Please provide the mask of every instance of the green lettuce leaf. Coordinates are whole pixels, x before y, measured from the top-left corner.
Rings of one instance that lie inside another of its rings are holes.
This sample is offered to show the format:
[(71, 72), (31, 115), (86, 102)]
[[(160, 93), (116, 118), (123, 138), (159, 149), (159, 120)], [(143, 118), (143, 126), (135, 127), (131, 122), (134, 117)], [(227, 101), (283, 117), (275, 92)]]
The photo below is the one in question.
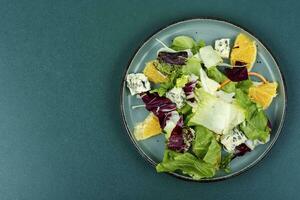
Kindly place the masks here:
[(200, 159), (204, 159), (202, 160), (206, 162), (211, 164), (217, 169), (219, 166), (221, 159), (221, 146), (216, 140), (215, 135), (213, 132), (202, 126), (196, 126), (195, 129), (195, 140), (193, 141), (192, 148), (193, 153)]
[(178, 36), (174, 38), (172, 43), (171, 48), (177, 51), (189, 49), (192, 49), (195, 45), (196, 47), (196, 44), (194, 40), (190, 37), (186, 36)]
[(248, 94), (249, 88), (253, 85), (252, 81), (248, 79), (248, 80), (241, 81), (237, 83), (236, 88), (238, 88), (242, 90), (243, 92)]
[(197, 45), (192, 48), (192, 51), (195, 55), (195, 53), (199, 52), (199, 49), (205, 46), (206, 46), (206, 44), (204, 40), (199, 40), (197, 44), (195, 44)]
[(191, 114), (192, 108), (189, 104), (185, 104), (182, 108), (178, 109), (179, 114), (184, 115), (188, 115), (190, 112)]
[(194, 57), (190, 57), (192, 58), (188, 58), (185, 66), (183, 66), (182, 70), (183, 74), (193, 74), (199, 76), (199, 71), (201, 67), (200, 60), (201, 59)]
[(216, 167), (218, 170), (221, 159), (221, 145), (217, 142), (215, 138), (214, 138), (209, 146), (208, 150), (204, 158), (202, 159), (207, 163), (209, 163)]
[(218, 70), (216, 66), (212, 67), (211, 66), (208, 70), (207, 68), (207, 73), (208, 77), (218, 82), (218, 83), (222, 83), (223, 81), (227, 80), (227, 78), (223, 73)]
[(247, 137), (248, 139), (253, 140), (259, 140), (263, 142), (267, 141), (269, 137), (270, 131), (269, 127), (267, 125), (268, 120), (266, 115), (263, 110), (258, 107), (255, 103), (251, 101), (247, 94), (241, 89), (237, 89), (235, 97), (238, 104), (246, 110), (245, 115), (245, 119), (246, 117), (245, 123), (241, 124), (240, 127), (241, 129)]
[(244, 110), (238, 104), (234, 103), (228, 103), (223, 100), (212, 95), (206, 92), (202, 88), (194, 90), (198, 104), (196, 108), (193, 109), (194, 114), (190, 120), (189, 119), (188, 125), (192, 126), (195, 125), (201, 125), (209, 129), (218, 134), (225, 134), (233, 128), (238, 125), (245, 120)]
[(203, 159), (207, 152), (211, 142), (214, 138), (215, 137), (213, 132), (206, 128), (202, 126), (196, 126), (194, 130), (195, 130), (195, 138), (192, 145), (192, 150), (195, 155), (199, 158)]
[(214, 166), (199, 159), (193, 155), (187, 152), (185, 153), (179, 153), (169, 150), (165, 150), (163, 161), (159, 164), (156, 167), (157, 172), (173, 172), (178, 170), (182, 172), (184, 174), (186, 174), (192, 177), (193, 179), (198, 180), (203, 178), (207, 178), (212, 177), (215, 175), (215, 170)]
[[(221, 83), (228, 79), (222, 72), (218, 70), (216, 66), (212, 66), (214, 67), (211, 67), (207, 69), (207, 73), (208, 77), (218, 82), (219, 83)], [(222, 89), (224, 91), (228, 93), (232, 93), (235, 92), (237, 83), (235, 82), (229, 82), (229, 83), (225, 85)]]
[(233, 158), (234, 158), (234, 154), (232, 153), (228, 153), (230, 154), (227, 154), (223, 156), (222, 157), (221, 163), (220, 165), (220, 169), (223, 169), (226, 173), (230, 173), (231, 169), (230, 168), (230, 164)]

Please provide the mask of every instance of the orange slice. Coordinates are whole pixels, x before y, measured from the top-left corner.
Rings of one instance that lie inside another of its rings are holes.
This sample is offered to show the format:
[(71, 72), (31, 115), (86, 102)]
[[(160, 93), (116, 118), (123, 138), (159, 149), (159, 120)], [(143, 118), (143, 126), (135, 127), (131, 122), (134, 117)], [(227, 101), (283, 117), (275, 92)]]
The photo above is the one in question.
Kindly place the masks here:
[(270, 105), (273, 99), (276, 95), (277, 84), (276, 82), (270, 83), (269, 82), (255, 86), (251, 86), (249, 89), (249, 94), (248, 94), (251, 100), (259, 104), (264, 108), (262, 109), (267, 109)]
[(144, 121), (136, 125), (136, 126), (134, 129), (134, 134), (137, 140), (143, 140), (156, 135), (160, 134), (162, 131), (161, 127), (160, 126), (158, 118), (152, 113), (150, 113)]
[(256, 43), (247, 36), (244, 34), (241, 33), (236, 37), (235, 42), (230, 55), (230, 59), (231, 65), (235, 65), (235, 62), (238, 61), (245, 63), (248, 70), (249, 71), (251, 70), (255, 62), (257, 53)]
[(150, 81), (154, 83), (163, 83), (169, 80), (168, 79), (168, 78), (158, 70), (157, 70), (155, 66), (154, 61), (152, 61), (147, 63), (146, 64), (146, 65), (143, 72), (145, 76), (147, 76), (149, 80)]

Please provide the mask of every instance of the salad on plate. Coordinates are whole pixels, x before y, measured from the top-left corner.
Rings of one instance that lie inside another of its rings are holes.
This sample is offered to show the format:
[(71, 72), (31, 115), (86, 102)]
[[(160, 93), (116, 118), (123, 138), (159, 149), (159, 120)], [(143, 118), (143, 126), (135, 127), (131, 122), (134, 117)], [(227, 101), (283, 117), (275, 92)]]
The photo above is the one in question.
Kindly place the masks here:
[(219, 169), (230, 173), (230, 162), (237, 157), (242, 156), (255, 149), (259, 145), (263, 145), (270, 140), (271, 124), (265, 112), (271, 104), (273, 99), (276, 95), (277, 83), (268, 81), (264, 76), (252, 70), (255, 65), (257, 50), (256, 42), (241, 32), (233, 42), (228, 38), (217, 38), (213, 44), (206, 44), (204, 40), (196, 41), (188, 36), (182, 35), (174, 38), (170, 46), (157, 39), (161, 46), (157, 53), (157, 57), (146, 63), (143, 72), (127, 74), (126, 79), (127, 86), (131, 94), (142, 100), (143, 104), (133, 106), (132, 109), (147, 109), (150, 113), (143, 121), (137, 124), (134, 129), (134, 135), (137, 141), (145, 140), (163, 133), (166, 139), (165, 150), (163, 160), (156, 167), (157, 172), (180, 172), (196, 180), (213, 177)]

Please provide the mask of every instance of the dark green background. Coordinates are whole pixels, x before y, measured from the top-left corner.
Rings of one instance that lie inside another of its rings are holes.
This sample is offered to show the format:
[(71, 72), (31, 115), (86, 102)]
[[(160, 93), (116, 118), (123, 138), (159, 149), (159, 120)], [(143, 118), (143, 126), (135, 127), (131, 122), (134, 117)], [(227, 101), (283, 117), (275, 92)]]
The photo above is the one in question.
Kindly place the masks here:
[[(300, 99), (299, 80), (300, 82), (299, 1), (261, 1), (257, 0), (221, 1), (179, 0), (157, 1), (96, 1), (88, 0), (80, 1), (40, 0), (22, 1), (0, 0), (0, 200), (36, 200), (123, 199), (244, 199), (295, 199), (299, 196), (300, 140), (299, 131)], [(183, 181), (165, 174), (157, 174), (153, 168), (141, 158), (127, 137), (120, 118), (119, 95), (122, 74), (134, 52), (150, 34), (172, 22), (187, 18), (209, 16), (222, 18), (244, 26), (256, 35), (270, 48), (277, 59), (287, 82), (289, 101), (286, 122), (282, 135), (266, 158), (251, 170), (239, 176), (226, 181), (206, 184)]]

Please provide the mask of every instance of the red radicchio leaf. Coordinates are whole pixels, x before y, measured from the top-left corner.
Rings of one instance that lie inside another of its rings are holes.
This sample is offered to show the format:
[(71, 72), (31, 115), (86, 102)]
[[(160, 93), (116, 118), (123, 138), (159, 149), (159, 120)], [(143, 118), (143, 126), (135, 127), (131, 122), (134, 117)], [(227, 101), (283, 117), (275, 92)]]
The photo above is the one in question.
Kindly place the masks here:
[(231, 68), (226, 68), (225, 71), (226, 76), (232, 81), (235, 82), (244, 81), (242, 80), (247, 80), (248, 78), (248, 72), (246, 67), (235, 67)]
[(184, 91), (188, 101), (189, 99), (192, 103), (195, 100), (194, 95), (194, 90), (196, 86), (197, 82), (197, 80), (189, 82), (183, 87), (183, 91)]
[(171, 112), (175, 110), (176, 110), (176, 104), (175, 104), (170, 100), (168, 98), (162, 97), (159, 96), (158, 93), (150, 93), (149, 92), (141, 94), (142, 99), (146, 106), (146, 109), (149, 111), (153, 112), (153, 114), (157, 116), (159, 119), (160, 124), (161, 128), (164, 128), (166, 124), (166, 122), (171, 116)]
[(187, 52), (177, 52), (173, 53), (169, 52), (159, 52), (158, 55), (158, 59), (159, 61), (171, 64), (178, 65), (184, 65), (186, 63), (186, 59), (188, 56)]
[(242, 156), (246, 153), (251, 151), (251, 149), (244, 143), (241, 144), (235, 148), (235, 156)]
[(180, 152), (184, 152), (188, 150), (194, 138), (194, 134), (193, 130), (188, 127), (185, 127), (183, 122), (183, 118), (181, 117), (177, 123), (176, 126), (171, 133), (171, 135), (168, 141), (168, 148), (175, 151)]

